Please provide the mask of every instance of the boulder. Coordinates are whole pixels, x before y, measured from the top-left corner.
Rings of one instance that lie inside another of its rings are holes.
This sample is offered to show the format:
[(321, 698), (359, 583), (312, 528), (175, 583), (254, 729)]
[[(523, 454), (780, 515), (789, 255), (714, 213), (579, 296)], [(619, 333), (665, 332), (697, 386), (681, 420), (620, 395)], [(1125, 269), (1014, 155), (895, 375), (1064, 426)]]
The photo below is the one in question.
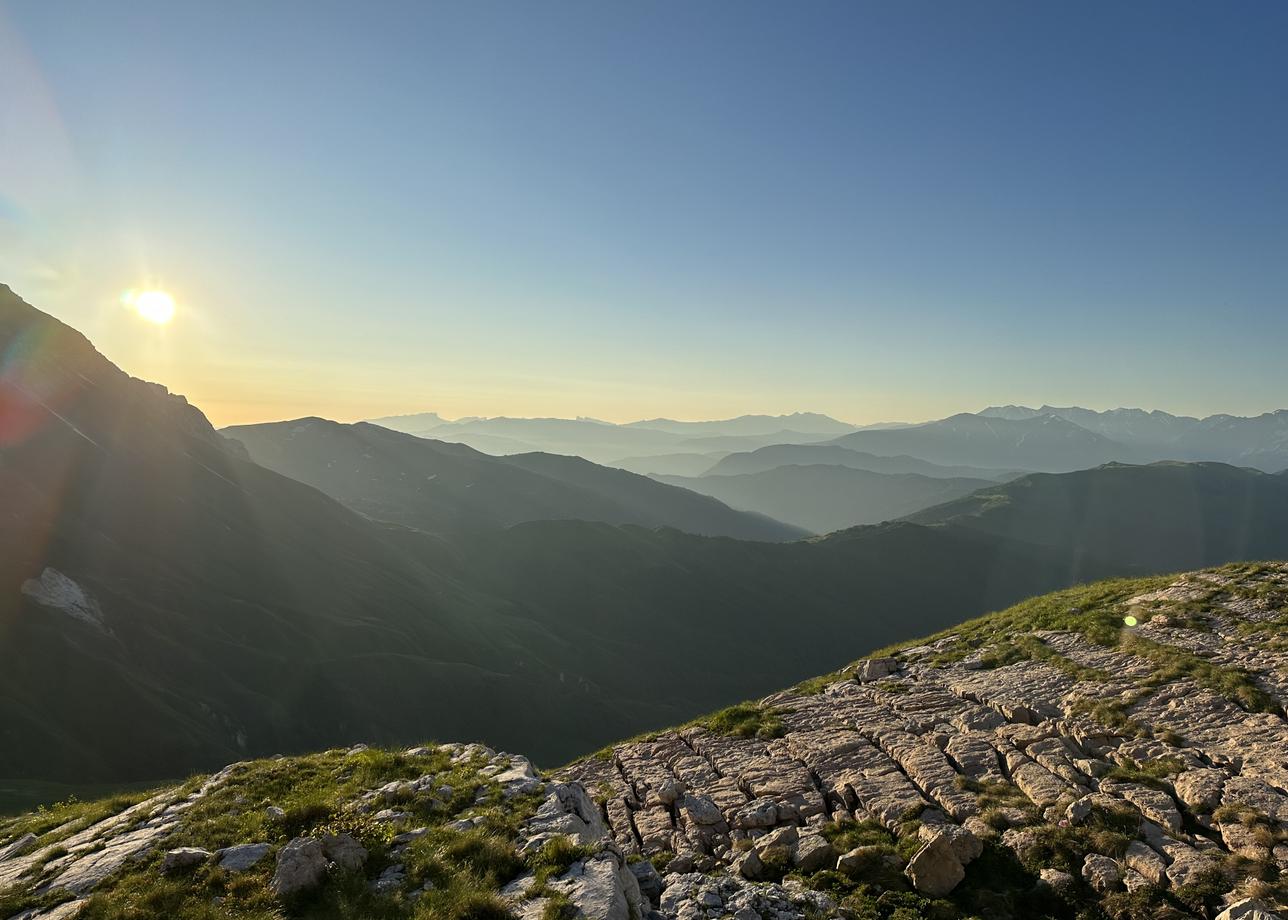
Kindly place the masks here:
[(659, 785), (656, 790), (657, 799), (661, 804), (669, 806), (682, 798), (686, 791), (684, 783), (678, 779), (668, 778)]
[(368, 857), (368, 852), (354, 837), (346, 833), (324, 835), (321, 839), (321, 843), (325, 857), (342, 869), (351, 871), (361, 868), (365, 863)]
[(1052, 868), (1045, 868), (1040, 870), (1040, 884), (1060, 896), (1066, 896), (1076, 892), (1077, 882), (1070, 873)]
[(860, 682), (869, 682), (879, 680), (889, 676), (898, 669), (899, 664), (897, 659), (889, 657), (867, 659), (857, 662), (854, 668), (854, 676)]
[(574, 837), (579, 844), (594, 844), (609, 833), (600, 810), (579, 782), (553, 784), (547, 787), (547, 796), (524, 828), (527, 839), (520, 849), (523, 853), (535, 851), (551, 838), (561, 835)]
[(836, 871), (858, 880), (881, 873), (885, 869), (898, 867), (900, 860), (885, 847), (877, 845), (867, 845), (857, 847), (839, 856), (836, 862)]
[(933, 898), (943, 897), (950, 893), (965, 877), (965, 870), (954, 850), (951, 835), (939, 834), (921, 847), (909, 862), (905, 872), (917, 891)]
[[(734, 827), (742, 829), (751, 829), (772, 827), (778, 822), (778, 806), (773, 800), (766, 798), (760, 798), (739, 809), (734, 815), (731, 823)], [(713, 824), (718, 822), (712, 821), (700, 821), (699, 823)]]
[(35, 833), (25, 833), (4, 847), (0, 847), (0, 862), (16, 857), (24, 855), (35, 849), (39, 839)]
[(1109, 857), (1093, 853), (1086, 856), (1081, 873), (1083, 878), (1092, 889), (1101, 893), (1111, 892), (1119, 889), (1122, 884), (1122, 873), (1118, 864)]
[(686, 794), (681, 801), (680, 808), (685, 818), (689, 823), (706, 826), (713, 826), (723, 822), (723, 815), (709, 796), (695, 796)]
[(767, 851), (781, 848), (789, 851), (794, 850), (799, 840), (799, 830), (793, 825), (788, 825), (773, 830), (754, 840), (754, 848), (763, 856)]
[(835, 852), (831, 844), (820, 834), (805, 834), (800, 836), (793, 853), (793, 864), (800, 872), (808, 874), (824, 869), (831, 864), (835, 856)]
[(1265, 903), (1256, 899), (1247, 898), (1234, 903), (1217, 915), (1215, 920), (1281, 920), (1279, 915), (1271, 912)]
[(633, 875), (629, 872), (619, 873), (619, 867), (615, 858), (609, 854), (604, 854), (574, 865), (554, 886), (565, 893), (580, 912), (579, 916), (607, 920), (629, 920), (631, 911), (630, 903), (623, 888), (624, 876), (634, 881)]
[(250, 843), (225, 848), (215, 852), (215, 857), (220, 868), (230, 872), (242, 872), (257, 864), (268, 854), (270, 847), (269, 843)]
[(765, 867), (758, 853), (753, 849), (748, 849), (737, 856), (731, 861), (730, 866), (731, 871), (749, 880), (757, 880), (763, 876)]
[(1137, 872), (1152, 884), (1160, 886), (1167, 884), (1166, 869), (1166, 862), (1160, 854), (1147, 845), (1137, 840), (1133, 840), (1129, 844), (1126, 851), (1124, 861), (1129, 868)]
[(918, 830), (919, 838), (927, 842), (938, 836), (947, 836), (954, 853), (964, 867), (983, 853), (983, 842), (966, 828), (952, 824), (924, 824)]
[(204, 849), (192, 847), (182, 847), (168, 851), (163, 858), (162, 871), (168, 873), (187, 868), (207, 862), (213, 854)]
[(278, 852), (276, 870), (270, 882), (270, 890), (280, 898), (288, 898), (316, 887), (325, 877), (328, 865), (321, 841), (311, 837), (296, 837), (289, 842)]

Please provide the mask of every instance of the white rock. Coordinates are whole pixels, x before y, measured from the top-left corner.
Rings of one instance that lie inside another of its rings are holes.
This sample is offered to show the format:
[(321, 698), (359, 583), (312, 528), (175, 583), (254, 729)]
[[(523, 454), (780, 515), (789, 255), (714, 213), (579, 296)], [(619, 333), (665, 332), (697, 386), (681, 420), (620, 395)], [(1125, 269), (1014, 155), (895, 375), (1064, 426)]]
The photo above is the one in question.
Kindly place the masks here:
[(285, 845), (278, 853), (276, 870), (270, 882), (270, 888), (277, 897), (285, 898), (316, 887), (325, 877), (328, 864), (320, 840), (310, 837), (297, 837)]
[(270, 844), (262, 842), (238, 845), (222, 849), (216, 852), (215, 856), (219, 867), (230, 872), (242, 872), (257, 864), (266, 857), (270, 849)]
[(943, 897), (952, 891), (965, 877), (965, 871), (953, 848), (951, 835), (939, 834), (920, 848), (907, 865), (905, 873), (918, 891), (931, 897)]
[(183, 847), (167, 851), (163, 859), (162, 871), (168, 873), (203, 863), (209, 860), (213, 854), (204, 849), (192, 847)]

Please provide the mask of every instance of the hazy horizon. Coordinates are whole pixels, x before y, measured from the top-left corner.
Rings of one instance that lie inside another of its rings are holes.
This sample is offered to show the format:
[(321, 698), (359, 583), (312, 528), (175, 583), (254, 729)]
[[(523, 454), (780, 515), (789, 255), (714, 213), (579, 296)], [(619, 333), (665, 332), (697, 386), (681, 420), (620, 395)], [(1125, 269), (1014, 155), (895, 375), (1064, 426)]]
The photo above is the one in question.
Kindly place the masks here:
[(0, 148), (0, 277), (28, 301), (81, 329), (125, 370), (183, 393), (221, 425), (316, 415), (348, 420), (434, 409), (445, 415), (717, 418), (810, 409), (855, 423), (925, 420), (1002, 403), (1158, 407), (1181, 415), (1256, 414), (1279, 407), (1287, 389), (1288, 123), (1276, 116), (1288, 81), (1280, 59), (1288, 6), (1251, 2), (1234, 17), (1217, 5), (1087, 3), (1073, 8), (985, 2), (964, 7), (858, 4), (605, 7), (568, 1), (522, 17), (503, 4), (301, 3), (193, 5), (0, 0), (0, 136), (19, 139)]

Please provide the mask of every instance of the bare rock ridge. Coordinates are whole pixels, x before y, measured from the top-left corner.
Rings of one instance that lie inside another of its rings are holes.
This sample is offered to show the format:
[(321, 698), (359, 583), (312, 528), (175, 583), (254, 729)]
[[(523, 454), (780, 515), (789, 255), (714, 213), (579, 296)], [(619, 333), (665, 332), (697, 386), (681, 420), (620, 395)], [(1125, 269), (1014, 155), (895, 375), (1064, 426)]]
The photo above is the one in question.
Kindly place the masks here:
[(365, 747), (245, 762), (157, 794), (56, 807), (0, 821), (0, 918), (253, 917), (391, 917), (640, 920), (790, 920), (974, 918), (1283, 920), (1288, 890), (1288, 563), (1243, 564), (1177, 576), (1107, 582), (1037, 598), (917, 644), (900, 647), (754, 703), (732, 707), (691, 725), (620, 744), (543, 777), (526, 758), (471, 744), (429, 745), (397, 752)]
[[(1178, 915), (1210, 916), (1215, 893), (1235, 901), (1288, 871), (1288, 649), (1284, 634), (1288, 565), (1190, 574), (1156, 590), (1120, 599), (1107, 612), (1132, 624), (1117, 647), (1099, 644), (1077, 629), (1036, 629), (1024, 636), (964, 632), (859, 663), (832, 684), (768, 696), (745, 724), (763, 737), (731, 737), (698, 725), (623, 744), (566, 771), (605, 801), (605, 812), (622, 851), (665, 863), (667, 884), (703, 889), (709, 872), (759, 879), (829, 862), (845, 875), (870, 869), (878, 856), (901, 869), (915, 891), (937, 899), (955, 890), (986, 846), (1001, 846), (1052, 889), (1111, 896), (1110, 904), (1144, 891)], [(842, 853), (832, 846), (852, 826), (887, 832), (891, 846), (867, 844)]]

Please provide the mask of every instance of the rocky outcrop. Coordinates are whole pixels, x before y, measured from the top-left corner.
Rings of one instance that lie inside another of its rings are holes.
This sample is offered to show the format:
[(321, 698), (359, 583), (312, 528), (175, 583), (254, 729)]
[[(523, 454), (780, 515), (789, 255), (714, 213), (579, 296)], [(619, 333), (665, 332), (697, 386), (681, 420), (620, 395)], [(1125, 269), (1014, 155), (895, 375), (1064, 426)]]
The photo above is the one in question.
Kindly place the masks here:
[[(809, 873), (821, 866), (855, 872), (891, 852), (868, 846), (837, 854), (818, 831), (850, 822), (876, 822), (900, 838), (916, 829), (920, 846), (900, 847), (899, 867), (910, 888), (930, 898), (951, 895), (985, 846), (1000, 847), (1033, 871), (1033, 884), (1065, 898), (1094, 900), (1124, 888), (1156, 890), (1161, 901), (1188, 884), (1222, 878), (1231, 899), (1250, 886), (1250, 872), (1288, 875), (1288, 725), (1282, 716), (1288, 679), (1288, 649), (1282, 640), (1288, 585), (1288, 566), (1267, 566), (1247, 575), (1227, 570), (1183, 576), (1169, 587), (1115, 600), (1118, 621), (1130, 612), (1137, 624), (1118, 646), (1099, 644), (1077, 630), (1041, 630), (993, 637), (994, 659), (1012, 655), (1021, 637), (1040, 653), (994, 664), (989, 643), (969, 645), (958, 635), (850, 666), (820, 692), (783, 692), (761, 701), (786, 727), (773, 741), (719, 736), (699, 725), (614, 747), (610, 758), (583, 761), (565, 772), (601, 798), (611, 834), (624, 850), (646, 858), (678, 854), (669, 867), (683, 878), (690, 870), (723, 871), (745, 883), (781, 877), (781, 865), (772, 871), (760, 842), (789, 828), (797, 837), (786, 868)], [(1078, 848), (1068, 868), (1039, 873), (1055, 827)], [(1167, 646), (1205, 656), (1160, 680)], [(1094, 841), (1118, 839), (1097, 831), (1109, 826), (1131, 838), (1125, 848), (1096, 852)], [(1235, 856), (1255, 862), (1264, 869), (1230, 869)], [(1169, 619), (1165, 611), (1186, 604), (1186, 619)], [(1238, 684), (1253, 690), (1227, 696), (1220, 688)], [(1205, 599), (1206, 611), (1194, 615), (1195, 598)]]
[[(1087, 916), (1132, 917), (1143, 903), (1160, 919), (1282, 920), (1288, 870), (1288, 725), (1286, 721), (1288, 565), (1183, 576), (1170, 586), (1109, 601), (1139, 623), (1117, 643), (1103, 643), (1076, 629), (961, 633), (853, 665), (820, 689), (778, 692), (760, 703), (778, 727), (773, 738), (731, 737), (697, 724), (622, 745), (545, 777), (524, 757), (465, 743), (380, 753), (363, 745), (314, 757), (309, 775), (371, 778), (303, 824), (302, 812), (235, 791), (251, 775), (293, 770), (290, 758), (233, 765), (199, 785), (166, 791), (99, 820), (0, 836), (0, 892), (30, 892), (20, 920), (68, 920), (124, 875), (198, 887), (235, 876), (239, 890), (258, 885), (288, 913), (338, 879), (369, 896), (424, 912), (439, 891), (425, 861), (443, 870), (444, 853), (483, 853), (505, 872), (494, 908), (524, 920), (786, 920), (911, 916), (917, 911), (1004, 918)], [(257, 816), (243, 840), (204, 840), (184, 823), (195, 807), (200, 828), (213, 811), (240, 807)]]

